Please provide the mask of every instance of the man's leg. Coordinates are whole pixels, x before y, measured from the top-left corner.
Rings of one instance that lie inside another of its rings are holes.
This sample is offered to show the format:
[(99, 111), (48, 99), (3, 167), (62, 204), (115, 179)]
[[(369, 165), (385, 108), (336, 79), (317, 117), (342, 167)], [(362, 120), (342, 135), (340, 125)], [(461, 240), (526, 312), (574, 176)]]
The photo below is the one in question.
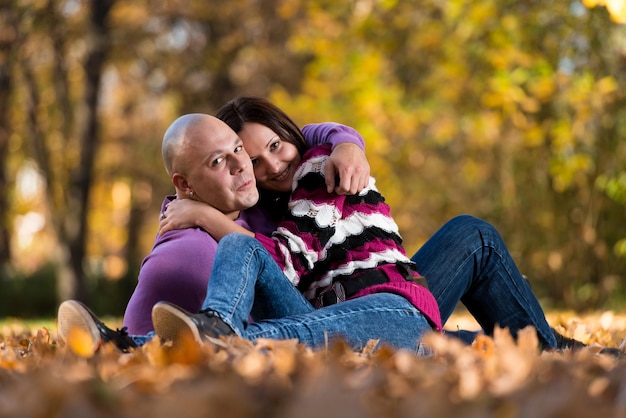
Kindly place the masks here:
[(250, 324), (241, 334), (245, 338), (252, 340), (259, 338), (284, 339), (294, 339), (313, 348), (322, 348), (342, 338), (354, 349), (362, 349), (369, 340), (379, 339), (381, 344), (385, 344), (398, 349), (407, 349), (426, 356), (431, 353), (420, 342), (425, 333), (432, 331), (432, 327), (422, 313), (401, 296), (389, 293), (377, 293), (335, 304), (304, 314), (275, 319), (270, 319)]
[(429, 288), (439, 304), (442, 320), (444, 324), (453, 312), (458, 302), (461, 300), (486, 333), (491, 334), (495, 326), (506, 327), (515, 335), (518, 330), (530, 324), (536, 328), (541, 344), (548, 349), (556, 347), (555, 335), (546, 320), (545, 315), (530, 287), (519, 271), (500, 235), (495, 228), (483, 220), (467, 215), (463, 215), (454, 218), (448, 222), (429, 239), (412, 258), (419, 272), (426, 277)]
[(265, 248), (255, 238), (240, 234), (229, 234), (221, 240), (215, 257), (212, 273), (203, 307), (216, 310), (224, 315), (223, 319), (234, 329), (246, 329), (251, 315), (255, 322), (264, 319), (277, 318), (311, 312), (315, 309), (310, 303), (288, 279)]
[(200, 342), (221, 336), (235, 334), (252, 341), (261, 338), (265, 338), (281, 340), (294, 339), (314, 349), (323, 348), (342, 339), (354, 350), (362, 349), (370, 340), (379, 340), (379, 345), (386, 345), (399, 349), (407, 349), (421, 355), (430, 355), (431, 351), (421, 344), (422, 336), (433, 329), (421, 312), (401, 296), (389, 293), (372, 294), (301, 314), (280, 318), (262, 320), (248, 324), (244, 327), (235, 321), (232, 329), (221, 319), (229, 314), (216, 308), (206, 313), (193, 314), (167, 302), (157, 303), (153, 310), (154, 325), (158, 336), (166, 340), (180, 341), (184, 334), (191, 335), (196, 341)]
[(166, 340), (180, 338), (180, 332), (191, 331), (194, 338), (200, 342), (204, 336), (217, 336), (235, 333), (242, 337), (252, 321), (304, 314), (313, 311), (313, 307), (287, 278), (266, 249), (255, 238), (240, 234), (229, 234), (221, 240), (217, 250), (205, 298), (200, 313), (189, 312), (171, 303), (159, 302), (152, 308), (152, 322), (157, 335)]
[[(319, 347), (334, 339), (343, 338), (354, 348), (362, 347), (371, 339), (378, 339), (395, 347), (416, 350), (423, 355), (424, 349), (419, 346), (418, 341), (425, 332), (433, 329), (421, 313), (403, 297), (385, 293), (370, 295), (316, 310), (289, 281), (267, 251), (256, 239), (241, 234), (230, 234), (221, 240), (216, 256), (203, 308), (207, 312), (198, 314), (186, 312), (170, 304), (157, 304), (153, 310), (153, 321), (157, 334), (167, 339), (176, 338), (187, 328), (191, 330), (195, 338), (199, 340), (206, 336), (213, 337), (229, 333), (224, 323), (239, 336), (253, 340), (257, 338), (296, 339), (313, 347)], [(249, 321), (251, 312), (255, 313), (253, 322)]]

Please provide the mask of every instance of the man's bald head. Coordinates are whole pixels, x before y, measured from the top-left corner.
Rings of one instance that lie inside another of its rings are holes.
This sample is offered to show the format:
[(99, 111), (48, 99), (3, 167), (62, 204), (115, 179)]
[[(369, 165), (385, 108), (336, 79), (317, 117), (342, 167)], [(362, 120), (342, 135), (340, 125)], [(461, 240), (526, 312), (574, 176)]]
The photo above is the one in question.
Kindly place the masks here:
[(187, 114), (178, 118), (169, 126), (164, 135), (162, 145), (162, 156), (168, 176), (171, 176), (175, 170), (174, 166), (176, 166), (182, 152), (191, 132), (201, 121), (205, 120), (210, 123), (213, 119), (218, 120), (212, 116), (204, 114)]

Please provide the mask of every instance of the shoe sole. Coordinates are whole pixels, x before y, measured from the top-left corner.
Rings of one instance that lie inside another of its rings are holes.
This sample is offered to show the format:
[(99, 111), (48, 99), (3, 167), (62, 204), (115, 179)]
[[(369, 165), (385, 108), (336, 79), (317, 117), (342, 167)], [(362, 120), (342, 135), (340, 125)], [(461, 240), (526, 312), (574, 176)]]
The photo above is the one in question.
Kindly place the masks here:
[(92, 352), (95, 352), (99, 347), (101, 340), (99, 331), (91, 315), (83, 305), (76, 301), (71, 300), (62, 302), (58, 309), (57, 322), (58, 320), (58, 336), (67, 344), (71, 330), (77, 328), (87, 332), (90, 336), (92, 341)]
[(155, 332), (162, 340), (171, 341), (175, 344), (179, 343), (185, 334), (192, 336), (197, 343), (202, 343), (202, 339), (194, 322), (189, 317), (190, 314), (180, 308), (165, 302), (159, 302), (152, 308), (152, 320)]

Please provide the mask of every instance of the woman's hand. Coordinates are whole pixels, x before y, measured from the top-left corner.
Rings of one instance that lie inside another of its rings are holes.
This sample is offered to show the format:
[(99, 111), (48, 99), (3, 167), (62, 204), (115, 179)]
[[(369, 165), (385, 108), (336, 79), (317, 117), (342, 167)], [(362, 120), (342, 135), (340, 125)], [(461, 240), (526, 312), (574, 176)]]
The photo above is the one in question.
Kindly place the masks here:
[(196, 227), (201, 227), (218, 241), (224, 236), (230, 233), (236, 233), (245, 234), (254, 237), (254, 234), (235, 222), (217, 209), (206, 203), (189, 199), (176, 199), (168, 204), (166, 210), (161, 216), (159, 227), (159, 235), (162, 235), (168, 231)]
[(162, 235), (168, 231), (195, 227), (197, 226), (204, 227), (206, 223), (210, 223), (213, 216), (214, 220), (220, 212), (211, 206), (202, 202), (189, 199), (179, 199), (177, 198), (168, 204), (165, 211), (161, 216), (159, 227), (159, 234)]
[[(342, 143), (335, 146), (326, 165), (325, 174), (327, 189), (329, 193), (335, 192), (340, 195), (351, 194), (357, 194), (369, 184), (370, 167), (364, 152), (359, 146), (351, 143)], [(338, 184), (335, 183), (338, 179)]]

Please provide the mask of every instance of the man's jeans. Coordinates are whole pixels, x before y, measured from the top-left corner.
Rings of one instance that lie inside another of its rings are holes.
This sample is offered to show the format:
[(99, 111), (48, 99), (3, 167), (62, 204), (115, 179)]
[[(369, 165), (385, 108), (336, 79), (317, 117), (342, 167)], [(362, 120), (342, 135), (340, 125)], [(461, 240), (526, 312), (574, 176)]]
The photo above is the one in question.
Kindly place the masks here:
[(536, 327), (539, 340), (544, 348), (555, 348), (556, 340), (536, 297), (515, 264), (503, 240), (495, 228), (483, 220), (467, 215), (461, 215), (450, 220), (423, 245), (412, 258), (421, 274), (426, 277), (429, 288), (438, 302), (443, 324), (449, 319), (459, 301), (461, 301), (487, 334), (492, 334), (495, 325), (508, 328), (514, 336), (519, 330), (529, 325)]
[[(423, 334), (432, 330), (431, 325), (418, 309), (401, 296), (389, 293), (373, 294), (332, 305), (316, 310), (311, 304), (286, 277), (265, 248), (254, 238), (239, 234), (229, 234), (221, 240), (215, 258), (211, 278), (203, 308), (209, 308), (219, 312), (223, 319), (241, 337), (253, 340), (258, 338), (295, 339), (313, 348), (320, 348), (340, 338), (344, 339), (353, 349), (361, 348), (371, 339), (380, 339), (381, 344), (412, 350), (420, 354), (428, 353), (419, 343)], [(249, 321), (251, 315), (255, 321)]]

